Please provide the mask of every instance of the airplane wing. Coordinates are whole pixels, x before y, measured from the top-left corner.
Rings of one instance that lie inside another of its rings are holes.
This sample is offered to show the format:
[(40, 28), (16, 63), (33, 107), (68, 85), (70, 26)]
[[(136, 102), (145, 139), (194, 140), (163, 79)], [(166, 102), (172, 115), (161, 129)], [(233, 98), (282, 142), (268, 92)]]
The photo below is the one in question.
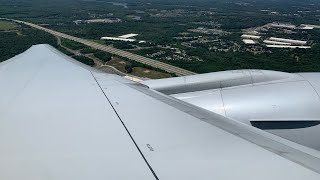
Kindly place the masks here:
[(28, 51), (0, 64), (0, 180), (7, 180), (111, 180), (134, 179), (141, 180), (146, 179), (175, 180), (214, 179), (233, 180), (237, 179), (256, 180), (284, 179), (291, 180), (320, 180), (320, 154), (316, 151), (227, 118), (221, 116), (149, 89), (145, 86), (114, 75), (106, 74), (77, 62), (71, 58), (64, 55), (48, 45), (38, 45), (32, 47)]

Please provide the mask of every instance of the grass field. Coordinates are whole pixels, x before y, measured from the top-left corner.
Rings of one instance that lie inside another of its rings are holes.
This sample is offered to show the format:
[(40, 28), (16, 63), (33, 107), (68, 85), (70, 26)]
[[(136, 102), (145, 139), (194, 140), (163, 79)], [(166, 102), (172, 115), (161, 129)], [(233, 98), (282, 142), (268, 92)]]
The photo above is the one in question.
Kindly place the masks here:
[(12, 30), (17, 28), (17, 24), (11, 22), (5, 21), (0, 21), (0, 31), (5, 31)]
[(168, 78), (173, 77), (169, 74), (167, 73), (157, 72), (159, 71), (150, 70), (145, 68), (139, 67), (134, 67), (133, 70), (132, 75), (140, 77), (144, 77), (152, 79), (157, 79)]

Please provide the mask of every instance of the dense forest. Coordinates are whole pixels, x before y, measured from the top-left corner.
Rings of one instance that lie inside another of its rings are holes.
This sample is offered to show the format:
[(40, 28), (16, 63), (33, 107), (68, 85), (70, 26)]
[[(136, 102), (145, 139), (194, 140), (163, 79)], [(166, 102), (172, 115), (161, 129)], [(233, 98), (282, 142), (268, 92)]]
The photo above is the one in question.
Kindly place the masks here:
[(29, 48), (33, 45), (38, 44), (49, 44), (55, 47), (57, 46), (56, 39), (56, 38), (48, 34), (41, 31), (30, 28), (24, 27), (19, 30), (20, 31), (14, 32), (1, 32), (0, 30), (0, 62), (8, 59), (14, 56), (23, 52)]

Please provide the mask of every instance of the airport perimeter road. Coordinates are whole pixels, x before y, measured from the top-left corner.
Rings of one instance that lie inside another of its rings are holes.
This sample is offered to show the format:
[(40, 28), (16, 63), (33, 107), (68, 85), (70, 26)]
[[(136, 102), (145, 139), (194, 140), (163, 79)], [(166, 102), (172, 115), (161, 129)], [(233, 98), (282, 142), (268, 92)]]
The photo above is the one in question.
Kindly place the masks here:
[(85, 39), (79, 38), (62, 33), (45, 28), (38, 25), (27, 22), (17, 20), (7, 19), (15, 22), (24, 24), (40, 30), (42, 30), (51, 34), (55, 36), (71, 40), (92, 47), (92, 48), (107, 52), (116, 55), (136, 61), (156, 68), (161, 69), (167, 72), (176, 74), (178, 76), (183, 76), (192, 75), (196, 74), (196, 73), (180, 68), (161, 62), (148, 58), (138, 55), (121, 50), (111, 47), (110, 47), (97, 43)]

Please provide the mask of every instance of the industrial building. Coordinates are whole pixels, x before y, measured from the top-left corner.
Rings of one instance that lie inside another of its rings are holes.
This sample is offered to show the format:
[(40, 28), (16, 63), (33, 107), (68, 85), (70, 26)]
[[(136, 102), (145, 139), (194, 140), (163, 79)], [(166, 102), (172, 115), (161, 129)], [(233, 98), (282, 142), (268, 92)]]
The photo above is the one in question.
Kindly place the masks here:
[(82, 24), (97, 23), (118, 23), (122, 21), (121, 19), (117, 18), (107, 18), (103, 19), (97, 19), (81, 20), (77, 20), (73, 21), (74, 23), (78, 25), (78, 24)]
[(261, 36), (252, 35), (244, 34), (241, 36), (241, 38), (246, 39), (252, 39), (257, 40), (261, 38)]
[[(131, 33), (131, 34), (122, 35), (117, 37), (101, 37), (101, 40), (105, 40), (118, 41), (130, 42), (134, 42), (138, 41), (136, 39), (132, 39), (132, 37), (138, 36), (140, 34), (135, 34)], [(139, 43), (146, 43), (146, 41), (140, 40)]]
[(256, 42), (251, 39), (243, 39), (243, 42), (246, 44), (256, 44)]
[(268, 40), (281, 42), (294, 44), (299, 45), (306, 45), (307, 43), (307, 41), (296, 40), (290, 39), (280, 38), (272, 37)]
[(281, 45), (266, 45), (267, 47), (272, 48), (284, 48), (299, 49), (309, 49), (312, 47), (310, 46), (295, 46)]
[(122, 38), (126, 39), (134, 37), (140, 35), (138, 34), (134, 34), (130, 33), (132, 34), (128, 34), (124, 35), (118, 37), (121, 38)]
[(277, 41), (265, 40), (263, 41), (265, 44), (276, 45), (291, 45), (291, 43), (281, 42)]
[(295, 29), (296, 27), (296, 26), (291, 24), (277, 23), (271, 23), (270, 26), (273, 27), (278, 28), (282, 28)]
[(102, 37), (101, 40), (105, 40), (118, 41), (130, 42), (134, 42), (137, 40), (135, 39), (128, 39), (124, 38), (110, 37)]
[(315, 28), (320, 29), (320, 26), (318, 25), (302, 24), (301, 25), (301, 26)]

